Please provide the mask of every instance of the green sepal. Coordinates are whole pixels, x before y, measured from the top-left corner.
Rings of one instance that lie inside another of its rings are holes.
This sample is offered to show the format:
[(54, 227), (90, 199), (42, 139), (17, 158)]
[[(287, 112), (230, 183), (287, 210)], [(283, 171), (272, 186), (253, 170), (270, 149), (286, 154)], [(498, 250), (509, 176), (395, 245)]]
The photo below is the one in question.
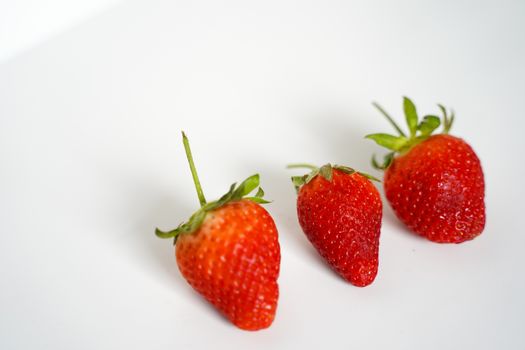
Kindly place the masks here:
[(396, 136), (388, 134), (382, 133), (378, 133), (374, 134), (369, 134), (364, 137), (375, 141), (379, 145), (394, 151), (398, 151), (402, 149), (407, 143), (407, 138), (402, 136)]
[(169, 231), (163, 231), (157, 228), (155, 229), (155, 233), (157, 237), (162, 238), (171, 238), (175, 236), (176, 231), (178, 231), (182, 225), (182, 224), (176, 229)]
[(403, 131), (390, 115), (376, 102), (372, 102), (372, 104), (391, 124), (396, 130), (400, 136), (406, 137), (406, 135)]
[(410, 131), (409, 137), (406, 137), (390, 115), (377, 103), (373, 102), (373, 106), (377, 108), (394, 127), (401, 136), (397, 136), (381, 133), (371, 134), (364, 137), (374, 141), (379, 145), (389, 149), (391, 152), (384, 156), (384, 159), (381, 165), (373, 155), (372, 159), (372, 164), (376, 169), (385, 170), (391, 164), (395, 154), (398, 153), (403, 154), (407, 152), (414, 146), (424, 141), (430, 137), (440, 125), (444, 125), (442, 133), (447, 134), (450, 130), (454, 121), (454, 113), (452, 109), (449, 115), (446, 109), (442, 104), (437, 104), (443, 115), (442, 121), (438, 116), (432, 115), (427, 115), (418, 123), (418, 116), (416, 108), (411, 99), (403, 97), (403, 108), (407, 125)]
[(450, 120), (449, 121), (447, 126), (445, 130), (445, 133), (448, 134), (452, 126), (455, 119), (455, 114), (454, 110), (451, 110)]
[(205, 204), (204, 207), (207, 208), (213, 207), (216, 203), (223, 203), (228, 201), (232, 198), (235, 191), (236, 185), (236, 183), (233, 183), (230, 187), (227, 193), (220, 197), (218, 201), (210, 202)]
[(421, 132), (421, 136), (425, 137), (431, 135), (433, 131), (439, 127), (441, 123), (439, 117), (432, 115), (428, 115), (423, 118), (423, 119), (418, 126), (418, 130)]
[(352, 168), (345, 166), (338, 165), (334, 165), (333, 168), (341, 171), (345, 173), (346, 174), (351, 175), (355, 173), (357, 173), (361, 175), (370, 180), (381, 182), (379, 179), (367, 173), (361, 172), (359, 172)]
[(266, 200), (263, 198), (265, 193), (261, 186), (260, 188), (259, 186), (257, 193), (252, 197), (245, 197), (245, 199), (248, 199), (259, 204), (264, 204), (271, 203), (271, 201)]
[(205, 207), (202, 207), (192, 215), (188, 221), (180, 224), (176, 229), (169, 231), (163, 231), (157, 228), (155, 230), (155, 234), (160, 238), (174, 238), (174, 244), (179, 234), (186, 233), (190, 233), (196, 231), (201, 225), (205, 218), (207, 213), (210, 210), (206, 210)]
[(245, 197), (244, 199), (250, 200), (256, 203), (261, 204), (267, 204), (272, 202), (267, 200), (266, 200), (262, 198), (256, 197)]
[(448, 134), (451, 128), (455, 118), (453, 109), (452, 111), (451, 109), (451, 115), (449, 116), (446, 109), (442, 104), (438, 104), (438, 106), (441, 110), (443, 115), (443, 132), (444, 134)]
[(356, 172), (356, 170), (350, 167), (346, 166), (338, 165), (334, 165), (333, 168), (337, 169), (349, 175), (351, 175)]
[[(320, 175), (328, 181), (332, 181), (333, 177), (333, 169), (339, 170), (348, 175), (351, 175), (355, 173), (358, 173), (363, 176), (370, 180), (377, 181), (381, 181), (370, 174), (358, 172), (354, 169), (350, 167), (341, 165), (332, 165), (328, 163), (319, 168), (314, 166), (308, 166), (307, 169), (312, 169), (310, 173), (300, 176), (292, 176), (291, 179), (294, 186), (297, 192), (298, 192), (303, 185), (307, 184), (314, 178), (318, 175)], [(295, 165), (291, 165), (287, 168), (298, 168), (299, 166)]]
[[(305, 163), (299, 163), (295, 164), (291, 164), (287, 166), (288, 169), (305, 168), (310, 170), (310, 172), (304, 175), (298, 176), (291, 176), (291, 180), (297, 193), (298, 193), (300, 189), (303, 185), (307, 184), (320, 173), (321, 169), (317, 166)], [(326, 169), (322, 171), (328, 176)], [(323, 166), (322, 168), (327, 166), (327, 165)], [(330, 178), (331, 180), (331, 173)]]
[(331, 181), (333, 176), (332, 167), (329, 163), (322, 166), (319, 171), (320, 175), (324, 177), (327, 181)]
[(389, 167), (393, 160), (395, 153), (396, 152), (391, 152), (387, 154), (386, 154), (383, 159), (383, 163), (381, 164), (378, 163), (375, 157), (375, 155), (373, 155), (372, 160), (372, 165), (375, 169), (380, 170), (384, 170)]
[(320, 169), (316, 169), (314, 170), (313, 170), (306, 176), (305, 181), (304, 183), (307, 184), (314, 178), (319, 174)]
[(253, 191), (253, 190), (259, 186), (259, 183), (260, 179), (259, 174), (254, 174), (242, 182), (234, 192), (233, 195), (234, 198), (239, 198), (239, 199)]
[(309, 175), (305, 175), (303, 176), (293, 176), (292, 175), (291, 180), (297, 192), (301, 186), (304, 185), (308, 176)]
[(418, 117), (415, 105), (414, 104), (408, 97), (404, 97), (404, 111), (407, 124), (409, 128), (410, 134), (411, 137), (415, 136), (417, 130), (418, 122)]
[(369, 174), (361, 172), (359, 172), (357, 173), (364, 177), (370, 180), (378, 182), (381, 182), (381, 180)]
[(259, 186), (259, 188), (255, 196), (256, 198), (260, 198), (264, 197), (265, 192), (264, 191), (261, 186), (260, 188)]
[(260, 186), (255, 196), (246, 196), (258, 187), (260, 179), (259, 174), (255, 174), (245, 179), (238, 187), (235, 183), (231, 185), (227, 193), (221, 196), (219, 200), (206, 203), (191, 216), (188, 221), (181, 224), (173, 230), (169, 231), (163, 231), (157, 228), (156, 227), (155, 234), (160, 238), (174, 238), (174, 243), (180, 234), (192, 233), (199, 229), (206, 217), (207, 213), (217, 209), (230, 202), (246, 199), (261, 204), (271, 203), (263, 198), (264, 192)]

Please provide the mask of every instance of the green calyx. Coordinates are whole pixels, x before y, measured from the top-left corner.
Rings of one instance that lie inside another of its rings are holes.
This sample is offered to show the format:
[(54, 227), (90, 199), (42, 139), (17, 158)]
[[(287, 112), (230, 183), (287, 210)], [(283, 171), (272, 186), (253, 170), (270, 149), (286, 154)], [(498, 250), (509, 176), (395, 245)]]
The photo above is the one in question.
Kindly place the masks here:
[(313, 165), (302, 163), (297, 164), (291, 164), (287, 166), (288, 169), (303, 168), (310, 169), (310, 172), (304, 175), (300, 176), (292, 176), (291, 179), (294, 186), (297, 192), (298, 192), (301, 187), (302, 186), (309, 183), (314, 178), (319, 175), (326, 179), (328, 181), (332, 181), (333, 175), (333, 169), (339, 170), (346, 174), (351, 175), (357, 173), (371, 180), (376, 181), (380, 181), (380, 180), (368, 174), (356, 171), (355, 169), (346, 166), (338, 165), (332, 165), (328, 163), (320, 167)]
[(391, 163), (396, 154), (403, 154), (407, 152), (415, 145), (429, 138), (440, 125), (444, 125), (442, 133), (448, 134), (454, 120), (454, 111), (448, 114), (446, 109), (442, 104), (437, 104), (443, 115), (443, 120), (434, 115), (425, 115), (420, 122), (419, 120), (416, 108), (414, 104), (408, 97), (404, 97), (403, 101), (403, 105), (406, 122), (408, 126), (409, 133), (406, 135), (389, 114), (378, 104), (374, 102), (373, 104), (393, 126), (397, 130), (398, 136), (384, 133), (369, 134), (364, 137), (374, 141), (379, 145), (392, 151), (385, 155), (382, 164), (378, 163), (374, 155), (372, 158), (372, 164), (376, 169), (385, 170)]
[(254, 197), (247, 195), (259, 186), (259, 174), (255, 174), (245, 179), (239, 186), (235, 183), (231, 185), (229, 191), (218, 200), (206, 203), (191, 216), (187, 222), (182, 223), (176, 228), (170, 231), (163, 231), (157, 228), (155, 231), (156, 235), (161, 238), (176, 238), (179, 234), (186, 233), (193, 233), (200, 227), (204, 220), (207, 213), (217, 209), (230, 202), (246, 199), (262, 204), (268, 203), (270, 202), (263, 198), (264, 194), (263, 188), (259, 187)]
[[(193, 160), (187, 137), (183, 131), (183, 141), (188, 161), (201, 207), (185, 222), (181, 223), (178, 227), (170, 231), (162, 231), (156, 227), (155, 234), (160, 238), (174, 238), (174, 244), (179, 235), (185, 233), (193, 233), (201, 226), (208, 213), (217, 209), (228, 203), (245, 199), (261, 204), (270, 203), (262, 197), (265, 195), (263, 189), (259, 186), (260, 180), (259, 174), (255, 174), (249, 177), (238, 185), (235, 183), (231, 185), (229, 191), (217, 200), (210, 202), (206, 202), (200, 183)], [(259, 188), (253, 197), (248, 195), (257, 188)]]

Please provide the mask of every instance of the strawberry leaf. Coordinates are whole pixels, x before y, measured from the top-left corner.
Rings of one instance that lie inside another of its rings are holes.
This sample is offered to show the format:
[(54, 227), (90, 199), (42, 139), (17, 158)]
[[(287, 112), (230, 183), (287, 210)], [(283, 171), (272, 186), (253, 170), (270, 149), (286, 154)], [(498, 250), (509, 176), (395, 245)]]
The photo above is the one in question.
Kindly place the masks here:
[(380, 170), (384, 170), (392, 163), (395, 152), (390, 152), (384, 156), (383, 163), (381, 164), (378, 163), (375, 157), (375, 154), (372, 158), (372, 165), (375, 169)]
[(305, 184), (308, 184), (314, 177), (318, 175), (320, 170), (318, 169), (316, 169), (309, 173), (305, 180)]
[[(309, 165), (305, 168), (312, 169), (309, 173), (302, 176), (292, 176), (291, 179), (297, 193), (303, 185), (307, 184), (318, 175), (320, 175), (328, 181), (332, 181), (333, 177), (333, 169), (337, 169), (347, 175), (353, 175), (357, 171), (347, 166), (341, 165), (331, 165), (329, 162), (320, 168)], [(359, 172), (357, 172), (361, 175), (365, 177), (370, 180), (379, 181), (380, 180), (368, 174)], [(304, 164), (294, 164), (287, 167), (292, 168), (305, 167)]]
[(331, 181), (333, 176), (332, 167), (330, 164), (325, 164), (327, 165), (323, 165), (320, 169), (319, 172), (327, 181)]
[(379, 179), (369, 174), (361, 172), (359, 172), (357, 173), (364, 177), (370, 180), (374, 181), (381, 182)]
[(254, 174), (243, 181), (235, 191), (233, 197), (236, 198), (241, 198), (253, 191), (253, 190), (259, 186), (259, 174)]
[(157, 228), (156, 227), (155, 234), (160, 238), (174, 238), (174, 245), (177, 238), (180, 234), (186, 233), (190, 233), (196, 231), (201, 225), (205, 218), (208, 211), (203, 208), (198, 210), (192, 215), (188, 221), (179, 225), (176, 229), (169, 231), (163, 231)]
[(162, 238), (171, 238), (175, 237), (175, 231), (176, 231), (181, 227), (180, 225), (177, 229), (170, 231), (163, 231), (157, 228), (155, 229), (155, 233), (157, 237)]
[(412, 100), (407, 97), (403, 97), (403, 107), (410, 134), (407, 138), (387, 112), (375, 102), (373, 104), (398, 131), (402, 135), (398, 137), (393, 135), (380, 133), (367, 135), (366, 138), (374, 140), (379, 145), (394, 151), (385, 156), (382, 164), (379, 163), (373, 155), (372, 160), (372, 165), (377, 169), (385, 170), (391, 163), (395, 153), (405, 154), (417, 145), (430, 137), (440, 125), (444, 125), (442, 133), (447, 134), (452, 126), (454, 119), (454, 112), (451, 110), (449, 114), (444, 106), (440, 104), (437, 104), (443, 115), (443, 120), (434, 115), (426, 115), (419, 123), (416, 108)]
[(245, 199), (250, 200), (256, 203), (261, 204), (267, 204), (272, 202), (259, 197), (245, 197)]
[(400, 136), (396, 136), (388, 134), (380, 133), (375, 134), (369, 134), (364, 137), (375, 141), (379, 145), (394, 151), (398, 151), (403, 148), (407, 142), (407, 138)]
[(259, 188), (255, 196), (257, 198), (261, 198), (263, 197), (265, 193), (263, 189), (261, 188), (263, 187), (259, 187)]
[(233, 196), (235, 190), (236, 184), (237, 183), (233, 183), (230, 187), (227, 193), (222, 196), (218, 201), (208, 203), (203, 207), (206, 209), (210, 208), (212, 206), (216, 205), (217, 202), (220, 203), (224, 203), (230, 200)]
[(231, 185), (228, 192), (215, 201), (207, 202), (204, 196), (202, 189), (194, 163), (188, 139), (183, 131), (182, 133), (183, 143), (193, 179), (198, 198), (199, 198), (200, 208), (190, 217), (188, 221), (181, 224), (175, 229), (170, 231), (162, 231), (156, 227), (155, 234), (161, 238), (174, 238), (174, 245), (179, 234), (186, 233), (192, 233), (199, 229), (206, 217), (207, 213), (212, 211), (230, 202), (242, 200), (244, 198), (261, 204), (269, 202), (262, 198), (265, 195), (263, 190), (260, 186), (254, 197), (245, 197), (259, 186), (260, 179), (259, 174), (255, 174), (249, 177), (236, 187), (236, 183)]
[(418, 117), (415, 105), (414, 104), (408, 97), (404, 97), (404, 111), (406, 119), (410, 132), (411, 137), (412, 137), (416, 134), (418, 122)]
[(336, 165), (334, 165), (333, 168), (337, 169), (349, 175), (351, 175), (356, 172), (354, 169), (346, 166)]
[(245, 179), (238, 187), (235, 183), (231, 185), (227, 193), (221, 196), (219, 200), (206, 203), (191, 216), (188, 221), (181, 224), (175, 229), (170, 231), (163, 231), (157, 228), (154, 233), (161, 238), (174, 238), (174, 244), (176, 241), (179, 234), (192, 233), (199, 229), (206, 217), (207, 213), (217, 209), (230, 202), (245, 199), (261, 204), (271, 203), (263, 198), (264, 194), (264, 190), (260, 187), (254, 196), (246, 197), (247, 195), (258, 187), (260, 179), (259, 174), (255, 174)]
[(294, 186), (296, 190), (297, 192), (301, 186), (305, 184), (305, 182), (307, 175), (303, 175), (305, 176), (292, 176), (291, 179)]
[(391, 124), (396, 130), (399, 134), (401, 136), (407, 137), (406, 136), (405, 134), (402, 130), (393, 119), (384, 109), (383, 107), (376, 102), (373, 102), (372, 104)]
[(193, 232), (197, 230), (201, 225), (205, 218), (207, 213), (207, 211), (202, 210), (198, 210), (195, 215), (190, 218), (188, 230), (187, 232)]
[(449, 118), (449, 116), (446, 109), (442, 104), (438, 104), (438, 106), (441, 110), (443, 115), (443, 133), (448, 134), (453, 123), (454, 119), (454, 111), (451, 111), (451, 114)]
[(439, 117), (432, 115), (428, 115), (423, 118), (423, 119), (418, 126), (418, 130), (421, 132), (421, 136), (425, 137), (428, 136), (436, 129), (440, 126), (441, 122)]
[(450, 119), (447, 126), (446, 125), (445, 133), (449, 134), (450, 128), (451, 128), (455, 118), (455, 112), (452, 110), (451, 109), (451, 114)]

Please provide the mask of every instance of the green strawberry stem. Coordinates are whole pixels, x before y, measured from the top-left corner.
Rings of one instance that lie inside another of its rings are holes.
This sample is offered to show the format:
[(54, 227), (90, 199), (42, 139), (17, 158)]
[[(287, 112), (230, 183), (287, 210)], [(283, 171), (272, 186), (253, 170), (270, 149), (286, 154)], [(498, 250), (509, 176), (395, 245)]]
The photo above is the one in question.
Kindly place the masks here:
[[(255, 174), (250, 176), (238, 185), (235, 183), (231, 185), (227, 193), (215, 201), (206, 202), (194, 163), (188, 139), (182, 131), (183, 143), (190, 168), (197, 193), (201, 207), (187, 220), (174, 229), (169, 231), (163, 231), (156, 227), (155, 234), (160, 238), (173, 238), (175, 244), (178, 236), (181, 234), (190, 234), (199, 229), (206, 217), (207, 213), (215, 210), (231, 202), (245, 199), (260, 204), (270, 203), (264, 197), (264, 190), (259, 186), (260, 180), (259, 174)], [(256, 194), (252, 196), (248, 194), (258, 188)]]
[(183, 143), (185, 150), (186, 155), (190, 168), (192, 176), (195, 186), (200, 205), (202, 207), (206, 204), (206, 200), (199, 180), (196, 168), (194, 164), (193, 158), (190, 147), (188, 138), (182, 130)]

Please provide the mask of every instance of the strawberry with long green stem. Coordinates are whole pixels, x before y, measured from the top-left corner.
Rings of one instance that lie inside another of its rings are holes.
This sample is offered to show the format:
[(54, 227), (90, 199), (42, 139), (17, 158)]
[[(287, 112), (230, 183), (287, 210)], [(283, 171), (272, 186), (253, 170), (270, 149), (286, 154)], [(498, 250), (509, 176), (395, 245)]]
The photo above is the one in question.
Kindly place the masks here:
[[(482, 232), (485, 226), (484, 177), (480, 161), (473, 149), (463, 139), (448, 135), (454, 120), (454, 112), (448, 113), (444, 106), (438, 105), (443, 115), (443, 120), (434, 115), (426, 115), (420, 122), (414, 103), (406, 96), (403, 103), (405, 116), (409, 131), (406, 135), (388, 113), (379, 104), (373, 104), (396, 129), (398, 135), (379, 133), (365, 136), (380, 145), (390, 150), (381, 164), (372, 158), (373, 167), (384, 171), (384, 184), (385, 194), (397, 217), (416, 233), (437, 243), (460, 243), (474, 238)], [(438, 134), (433, 134), (442, 123), (443, 131)]]
[(280, 249), (277, 229), (271, 216), (260, 204), (269, 203), (262, 198), (265, 194), (260, 186), (255, 196), (248, 195), (259, 186), (259, 174), (252, 175), (239, 185), (233, 184), (227, 193), (218, 200), (207, 202), (203, 193), (194, 163), (187, 137), (183, 132), (183, 142), (199, 201), (201, 206), (187, 221), (171, 231), (156, 230), (156, 235), (161, 238), (174, 238), (176, 260), (181, 273), (191, 286), (215, 307), (236, 326), (245, 330), (257, 330), (270, 327), (275, 317), (279, 292), (277, 281), (280, 267)]

